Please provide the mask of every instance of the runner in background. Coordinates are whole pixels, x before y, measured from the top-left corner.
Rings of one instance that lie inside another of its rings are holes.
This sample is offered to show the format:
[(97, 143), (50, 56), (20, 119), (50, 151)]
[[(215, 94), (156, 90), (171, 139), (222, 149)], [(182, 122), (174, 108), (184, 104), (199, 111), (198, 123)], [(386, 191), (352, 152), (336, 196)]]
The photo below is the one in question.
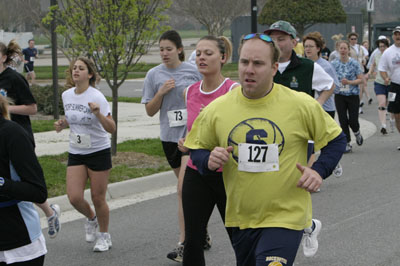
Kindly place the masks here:
[[(109, 104), (103, 94), (94, 87), (99, 79), (93, 62), (86, 58), (80, 57), (75, 61), (71, 62), (67, 75), (67, 85), (75, 86), (63, 92), (62, 99), (65, 112), (65, 118), (59, 120), (54, 123), (56, 131), (59, 132), (68, 126), (70, 127), (69, 149), (66, 178), (66, 182), (68, 199), (75, 209), (86, 217), (85, 230), (87, 242), (96, 242), (93, 251), (98, 252), (108, 251), (112, 246), (111, 237), (109, 233), (109, 211), (106, 196), (109, 174), (112, 167), (110, 145), (110, 138), (108, 133), (113, 133), (117, 128), (112, 118)], [(84, 197), (84, 191), (89, 178), (91, 197), (95, 210), (93, 210), (88, 202)]]
[(367, 76), (368, 77), (376, 73), (376, 77), (374, 83), (374, 89), (378, 102), (378, 114), (381, 125), (380, 132), (384, 135), (388, 134), (387, 130), (386, 121), (387, 107), (388, 103), (387, 98), (390, 86), (390, 83), (386, 85), (379, 71), (377, 71), (377, 66), (379, 65), (379, 61), (383, 53), (389, 46), (388, 42), (385, 37), (384, 39), (378, 39), (376, 42), (379, 52), (374, 55), (374, 62), (372, 63)]
[[(387, 49), (385, 51), (382, 55), (381, 59), (378, 66), (378, 69), (387, 86), (390, 81), (390, 86), (388, 96), (389, 105), (388, 106), (388, 112), (393, 113), (394, 115), (396, 126), (400, 133), (400, 26), (398, 26), (392, 31), (392, 36), (394, 44)], [(400, 150), (400, 146), (398, 146), (396, 150)]]
[(38, 53), (37, 49), (34, 47), (35, 43), (36, 42), (32, 39), (28, 41), (28, 47), (24, 49), (23, 50), (22, 52), (24, 56), (24, 69), (27, 74), (26, 78), (27, 78), (28, 81), (30, 79), (32, 85), (36, 83), (35, 79), (36, 77), (34, 70), (34, 62), (37, 57)]
[(196, 66), (184, 61), (185, 57), (181, 38), (176, 31), (172, 30), (163, 33), (159, 40), (160, 55), (162, 60), (161, 64), (149, 70), (145, 78), (141, 103), (145, 104), (145, 108), (148, 115), (152, 117), (159, 112), (160, 122), (160, 137), (166, 157), (178, 180), (177, 190), (178, 192), (178, 208), (179, 228), (180, 232), (178, 244), (173, 251), (167, 254), (168, 258), (178, 262), (182, 262), (183, 247), (183, 243), (185, 239), (184, 221), (182, 205), (182, 183), (187, 161), (189, 158), (188, 154), (181, 152), (178, 148), (178, 141), (186, 134), (187, 113), (183, 95), (184, 89), (198, 81), (202, 78), (197, 69)]
[(336, 72), (338, 78), (341, 83), (340, 89), (335, 91), (335, 103), (340, 125), (347, 138), (346, 154), (352, 151), (351, 138), (349, 127), (351, 128), (356, 138), (356, 142), (360, 147), (363, 143), (363, 138), (360, 131), (359, 116), (359, 111), (358, 113), (360, 98), (359, 99), (360, 91), (359, 85), (363, 82), (363, 72), (358, 61), (350, 57), (350, 46), (349, 42), (341, 40), (343, 41), (339, 41), (339, 47), (340, 59), (333, 60), (332, 64)]
[[(340, 83), (337, 78), (335, 70), (331, 64), (326, 60), (322, 56), (322, 49), (325, 43), (322, 36), (319, 32), (311, 32), (304, 37), (303, 41), (305, 49), (305, 53), (306, 57), (319, 64), (325, 71), (327, 73), (331, 76), (334, 81), (335, 88), (340, 88)], [(332, 95), (322, 106), (325, 111), (333, 118), (335, 117), (335, 111), (336, 109), (334, 99), (334, 95)], [(340, 161), (333, 172), (336, 177), (342, 176), (343, 172), (342, 166), (341, 167)], [(315, 160), (315, 155), (314, 158), (310, 160), (313, 164)], [(319, 95), (318, 91), (316, 95)]]

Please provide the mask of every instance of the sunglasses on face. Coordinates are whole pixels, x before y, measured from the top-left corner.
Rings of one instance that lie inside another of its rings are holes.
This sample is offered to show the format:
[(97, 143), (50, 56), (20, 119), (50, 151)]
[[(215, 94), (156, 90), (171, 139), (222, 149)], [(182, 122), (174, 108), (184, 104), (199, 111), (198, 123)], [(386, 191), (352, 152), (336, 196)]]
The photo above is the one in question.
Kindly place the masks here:
[(350, 40), (357, 40), (357, 38), (350, 38)]
[(246, 35), (242, 40), (242, 44), (245, 41), (255, 38), (257, 38), (264, 41), (268, 43), (272, 43), (273, 46), (275, 46), (275, 45), (272, 39), (269, 35), (257, 33), (253, 33)]

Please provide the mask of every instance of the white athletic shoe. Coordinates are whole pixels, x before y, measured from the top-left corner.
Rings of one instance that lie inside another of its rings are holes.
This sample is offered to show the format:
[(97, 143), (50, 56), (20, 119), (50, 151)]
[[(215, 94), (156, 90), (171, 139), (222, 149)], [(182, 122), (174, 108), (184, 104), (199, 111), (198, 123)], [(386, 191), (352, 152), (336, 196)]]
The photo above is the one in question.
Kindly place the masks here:
[(342, 176), (343, 172), (343, 169), (340, 163), (341, 162), (339, 162), (333, 171), (333, 175), (338, 178), (341, 176)]
[(322, 223), (318, 220), (316, 219), (312, 219), (313, 223), (314, 221), (315, 227), (313, 231), (311, 228), (308, 228), (304, 229), (303, 240), (302, 244), (303, 248), (303, 252), (306, 257), (312, 257), (317, 253), (318, 247), (318, 238), (317, 240), (318, 234), (319, 234), (322, 227)]
[(93, 221), (92, 221), (88, 219), (87, 218), (85, 225), (86, 238), (86, 242), (88, 242), (90, 243), (95, 241), (96, 239), (96, 234), (98, 226), (97, 216)]
[(104, 233), (101, 232), (97, 233), (97, 238), (96, 243), (93, 249), (94, 252), (101, 252), (108, 251), (112, 246), (111, 238), (109, 233)]
[(48, 223), (48, 234), (50, 238), (55, 238), (60, 230), (61, 230), (61, 224), (59, 220), (60, 215), (61, 213), (60, 208), (58, 204), (51, 204), (50, 207), (53, 211), (53, 215), (47, 219)]

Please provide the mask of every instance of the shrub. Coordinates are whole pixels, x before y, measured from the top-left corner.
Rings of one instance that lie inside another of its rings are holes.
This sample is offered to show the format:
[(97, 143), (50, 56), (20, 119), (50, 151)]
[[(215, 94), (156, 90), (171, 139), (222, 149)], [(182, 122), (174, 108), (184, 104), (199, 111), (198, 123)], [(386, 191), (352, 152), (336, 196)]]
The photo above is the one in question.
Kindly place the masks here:
[[(52, 115), (54, 111), (53, 106), (53, 86), (51, 85), (43, 85), (45, 86), (37, 85), (36, 84), (31, 86), (31, 91), (37, 103), (37, 106), (38, 112), (42, 113), (46, 115)], [(59, 101), (59, 114), (63, 115), (64, 111), (62, 102), (61, 95), (65, 90), (64, 86), (59, 84), (58, 87), (59, 93), (58, 97)]]

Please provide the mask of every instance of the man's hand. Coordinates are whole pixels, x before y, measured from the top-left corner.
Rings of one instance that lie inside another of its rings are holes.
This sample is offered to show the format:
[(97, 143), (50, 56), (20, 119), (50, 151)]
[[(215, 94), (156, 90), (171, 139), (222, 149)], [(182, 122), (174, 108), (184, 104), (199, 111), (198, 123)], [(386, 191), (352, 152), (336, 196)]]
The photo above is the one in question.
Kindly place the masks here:
[(211, 151), (208, 163), (208, 166), (209, 170), (214, 171), (220, 168), (224, 165), (226, 164), (229, 159), (229, 154), (233, 151), (233, 147), (231, 146), (230, 146), (226, 148), (220, 147), (216, 147)]
[(302, 175), (297, 184), (297, 187), (302, 188), (308, 191), (309, 192), (316, 192), (320, 187), (322, 183), (322, 179), (320, 175), (314, 170), (308, 167), (303, 166), (299, 163), (297, 163), (296, 166), (298, 170), (302, 173)]

